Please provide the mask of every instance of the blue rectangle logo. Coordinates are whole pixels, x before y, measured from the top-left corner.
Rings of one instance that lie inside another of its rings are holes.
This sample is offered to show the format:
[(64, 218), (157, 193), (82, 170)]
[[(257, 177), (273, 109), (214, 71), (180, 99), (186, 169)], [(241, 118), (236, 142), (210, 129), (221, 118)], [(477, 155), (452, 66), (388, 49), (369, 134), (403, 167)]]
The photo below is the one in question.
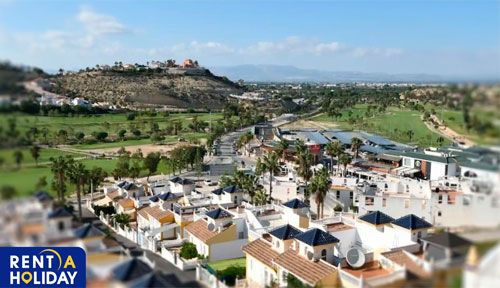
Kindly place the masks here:
[(84, 250), (79, 247), (0, 247), (0, 287), (86, 287), (86, 255)]

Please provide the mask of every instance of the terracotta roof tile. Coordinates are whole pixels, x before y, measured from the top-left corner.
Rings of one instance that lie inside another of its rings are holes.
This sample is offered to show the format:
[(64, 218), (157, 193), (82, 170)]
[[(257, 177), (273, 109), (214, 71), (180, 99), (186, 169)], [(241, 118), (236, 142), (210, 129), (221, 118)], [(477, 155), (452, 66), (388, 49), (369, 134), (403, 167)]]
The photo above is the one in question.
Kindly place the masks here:
[(398, 251), (393, 251), (382, 253), (383, 257), (384, 256), (395, 263), (402, 266), (405, 266), (408, 271), (413, 274), (419, 278), (426, 278), (430, 277), (430, 273), (426, 271), (421, 267), (416, 264), (404, 251), (400, 250)]
[(295, 250), (289, 249), (274, 259), (274, 263), (284, 268), (294, 275), (309, 283), (314, 285), (335, 271), (337, 268), (323, 261), (312, 261), (305, 258), (299, 255)]
[(151, 217), (159, 221), (160, 221), (165, 218), (172, 214), (170, 211), (164, 210), (160, 208), (157, 206), (148, 206), (141, 208), (138, 210), (138, 214), (145, 218), (149, 220), (150, 218)]
[(133, 200), (129, 198), (124, 198), (126, 199), (122, 199), (118, 201), (118, 205), (123, 206), (121, 207), (126, 208), (133, 207), (135, 203), (134, 200)]
[(242, 247), (242, 250), (258, 260), (269, 267), (273, 267), (273, 260), (279, 256), (279, 253), (272, 249), (270, 243), (262, 239), (257, 239)]
[(204, 242), (216, 235), (219, 233), (216, 231), (212, 231), (208, 230), (208, 224), (202, 219), (200, 219), (186, 226), (185, 228), (189, 233), (198, 238)]
[(119, 191), (112, 191), (114, 192), (107, 193), (107, 195), (106, 196), (111, 199), (113, 200), (115, 198), (119, 196), (120, 196)]

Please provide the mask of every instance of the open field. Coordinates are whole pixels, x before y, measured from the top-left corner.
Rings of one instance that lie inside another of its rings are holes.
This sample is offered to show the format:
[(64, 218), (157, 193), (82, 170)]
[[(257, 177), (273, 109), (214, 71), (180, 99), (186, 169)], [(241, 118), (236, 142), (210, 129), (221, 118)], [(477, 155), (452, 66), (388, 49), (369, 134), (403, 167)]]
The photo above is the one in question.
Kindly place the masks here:
[[(378, 114), (365, 120), (363, 124), (349, 124), (348, 110), (342, 112), (342, 117), (339, 117), (337, 120), (325, 114), (310, 119), (314, 121), (335, 123), (338, 129), (344, 129), (361, 130), (386, 137), (391, 140), (402, 143), (416, 143), (423, 146), (437, 146), (436, 140), (440, 135), (429, 130), (421, 120), (421, 114), (417, 111), (402, 109), (395, 107), (388, 107), (386, 113)], [(356, 105), (351, 111), (353, 117), (358, 116), (363, 117), (366, 110), (366, 105)], [(405, 132), (411, 129), (414, 134), (411, 141)], [(445, 139), (444, 145), (452, 143), (449, 139)]]
[[(444, 121), (444, 124), (456, 132), (461, 134), (465, 136), (475, 142), (479, 144), (486, 145), (490, 145), (499, 144), (499, 138), (488, 137), (487, 135), (479, 135), (476, 131), (472, 130), (467, 130), (465, 126), (463, 115), (462, 111), (452, 110), (444, 108), (435, 108), (436, 116), (442, 121)], [(487, 121), (493, 123), (497, 129), (500, 129), (500, 114), (496, 111), (489, 111), (481, 110), (477, 108), (472, 108), (470, 115), (476, 117), (482, 121)]]
[[(152, 140), (148, 138), (142, 139), (111, 142), (90, 144), (73, 145), (72, 148), (86, 150), (106, 149), (111, 148), (118, 148), (130, 146), (144, 145), (148, 145), (153, 144)], [(181, 133), (181, 135), (164, 137), (166, 138), (160, 142), (163, 143), (169, 143), (176, 142), (181, 137), (185, 139), (186, 141), (190, 141), (196, 139), (200, 140), (207, 137), (209, 135), (206, 133)]]
[(0, 127), (5, 131), (8, 126), (8, 119), (16, 119), (17, 129), (22, 133), (35, 126), (39, 131), (46, 127), (52, 133), (56, 132), (62, 129), (75, 132), (82, 132), (89, 136), (93, 132), (107, 131), (110, 134), (115, 134), (122, 129), (125, 129), (128, 133), (133, 126), (142, 131), (149, 130), (149, 126), (151, 121), (158, 123), (159, 128), (163, 129), (173, 122), (178, 121), (182, 122), (183, 129), (187, 129), (194, 116), (197, 116), (200, 121), (214, 122), (219, 120), (223, 117), (221, 113), (187, 113), (171, 114), (166, 117), (159, 114), (155, 117), (143, 116), (138, 116), (132, 121), (127, 120), (127, 114), (114, 114), (92, 115), (85, 116), (83, 115), (75, 115), (74, 117), (52, 116), (38, 116), (15, 113), (10, 114), (0, 114)]
[[(48, 185), (41, 189), (48, 191), (54, 195), (55, 193), (50, 186), (53, 179), (53, 175), (49, 165), (41, 165), (37, 167), (33, 166), (19, 169), (9, 170), (5, 169), (0, 171), (0, 187), (7, 185), (14, 187), (18, 191), (20, 196), (26, 195), (30, 195), (36, 190), (35, 187), (40, 177), (45, 176)], [(85, 159), (87, 160), (80, 160), (86, 165), (87, 169), (91, 169), (94, 167), (100, 167), (109, 173), (116, 168), (117, 159), (108, 160), (104, 159), (95, 159), (97, 160)], [(170, 173), (170, 169), (161, 161), (156, 174), (166, 174)], [(69, 195), (74, 187), (67, 182), (67, 192)], [(141, 177), (147, 176), (147, 171), (143, 170), (141, 173)]]

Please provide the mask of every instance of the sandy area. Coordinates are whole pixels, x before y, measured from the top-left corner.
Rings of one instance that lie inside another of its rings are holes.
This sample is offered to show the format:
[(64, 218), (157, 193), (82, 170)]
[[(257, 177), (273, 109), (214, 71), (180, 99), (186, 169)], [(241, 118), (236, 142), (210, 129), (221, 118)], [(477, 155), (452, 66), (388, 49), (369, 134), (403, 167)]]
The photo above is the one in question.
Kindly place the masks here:
[(298, 129), (302, 128), (306, 128), (321, 129), (319, 130), (326, 129), (330, 129), (338, 127), (337, 123), (329, 122), (314, 121), (306, 120), (299, 120), (282, 126), (281, 128)]
[[(128, 146), (123, 147), (127, 151), (133, 153), (140, 149), (144, 155), (145, 155), (151, 152), (161, 152), (162, 154), (166, 154), (175, 148), (182, 145), (186, 145), (189, 143), (183, 142), (176, 142), (174, 143), (168, 143), (163, 145), (151, 144), (147, 144)], [(118, 152), (122, 147), (113, 147), (115, 148), (106, 148), (86, 150), (86, 151), (90, 151), (96, 153), (103, 154), (113, 154)]]

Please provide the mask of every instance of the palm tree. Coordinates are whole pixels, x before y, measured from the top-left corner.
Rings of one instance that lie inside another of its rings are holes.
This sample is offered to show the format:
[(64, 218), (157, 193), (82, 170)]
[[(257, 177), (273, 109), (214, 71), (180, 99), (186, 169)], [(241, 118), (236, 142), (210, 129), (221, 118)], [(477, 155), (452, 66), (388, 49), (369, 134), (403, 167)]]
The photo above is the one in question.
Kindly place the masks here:
[(82, 217), (81, 196), (81, 191), (83, 186), (86, 182), (90, 172), (86, 169), (85, 165), (80, 162), (69, 161), (68, 165), (67, 174), (69, 179), (75, 184), (76, 188), (77, 199), (79, 211), (79, 220), (82, 221)]
[(17, 163), (17, 169), (20, 169), (21, 163), (23, 159), (23, 155), (22, 151), (18, 150), (16, 150), (13, 155), (15, 159), (16, 165)]
[(442, 142), (443, 143), (445, 139), (441, 136), (440, 136), (436, 139), (436, 143), (437, 142), (439, 146), (442, 146)]
[(253, 202), (255, 206), (261, 206), (266, 204), (267, 203), (267, 199), (268, 195), (262, 190), (258, 190), (255, 194), (253, 200)]
[(284, 160), (286, 152), (286, 151), (289, 147), (288, 141), (287, 143), (285, 139), (281, 139), (281, 140), (277, 149), (277, 152), (281, 159)]
[(331, 157), (331, 162), (332, 176), (333, 174), (333, 157), (336, 156), (337, 158), (337, 162), (338, 166), (337, 171), (339, 171), (340, 163), (339, 165), (338, 157), (344, 150), (344, 145), (340, 142), (336, 141), (334, 142), (329, 142), (326, 147), (326, 154)]
[(324, 167), (314, 176), (309, 186), (310, 193), (315, 195), (315, 200), (317, 207), (317, 212), (318, 218), (323, 218), (324, 210), (324, 200), (329, 190), (329, 186), (328, 171)]
[(304, 142), (305, 141), (299, 140), (297, 141), (296, 141), (295, 145), (296, 149), (296, 153), (299, 154), (304, 153), (306, 150), (306, 146)]
[(413, 130), (409, 129), (411, 130), (406, 131), (406, 135), (408, 136), (409, 140), (410, 144), (412, 140), (412, 138), (414, 135), (414, 134)]
[(36, 146), (33, 146), (30, 150), (31, 154), (34, 159), (36, 163), (36, 166), (38, 166), (38, 160), (40, 156), (40, 152), (41, 148), (40, 147), (35, 145)]
[(355, 156), (354, 159), (357, 159), (358, 157), (359, 149), (360, 149), (362, 144), (363, 144), (362, 140), (356, 137), (353, 137), (351, 141), (351, 147), (354, 151), (355, 152)]
[(261, 163), (261, 169), (263, 173), (269, 172), (269, 199), (272, 199), (272, 180), (274, 175), (280, 171), (280, 167), (278, 161), (278, 156), (275, 151), (263, 157), (263, 161)]
[(67, 168), (68, 168), (69, 159), (72, 157), (68, 156), (66, 157), (60, 156), (57, 158), (50, 158), (51, 163), (52, 162), (51, 166), (51, 170), (54, 175), (55, 180), (56, 178), (58, 197), (59, 200), (62, 204), (64, 201), (64, 195), (66, 175), (65, 173)]
[(297, 174), (302, 178), (303, 178), (306, 183), (306, 190), (304, 194), (306, 201), (309, 201), (309, 197), (310, 195), (308, 191), (307, 190), (308, 182), (311, 178), (312, 176), (312, 172), (311, 167), (313, 163), (313, 161), (312, 156), (308, 150), (303, 150), (303, 152), (299, 154), (297, 158), (296, 159), (296, 164), (298, 165), (297, 170)]
[(344, 167), (343, 171), (343, 175), (341, 176), (345, 177), (346, 169), (347, 169), (347, 165), (352, 161), (352, 158), (349, 154), (345, 153), (344, 153), (339, 156), (339, 161), (342, 165)]

